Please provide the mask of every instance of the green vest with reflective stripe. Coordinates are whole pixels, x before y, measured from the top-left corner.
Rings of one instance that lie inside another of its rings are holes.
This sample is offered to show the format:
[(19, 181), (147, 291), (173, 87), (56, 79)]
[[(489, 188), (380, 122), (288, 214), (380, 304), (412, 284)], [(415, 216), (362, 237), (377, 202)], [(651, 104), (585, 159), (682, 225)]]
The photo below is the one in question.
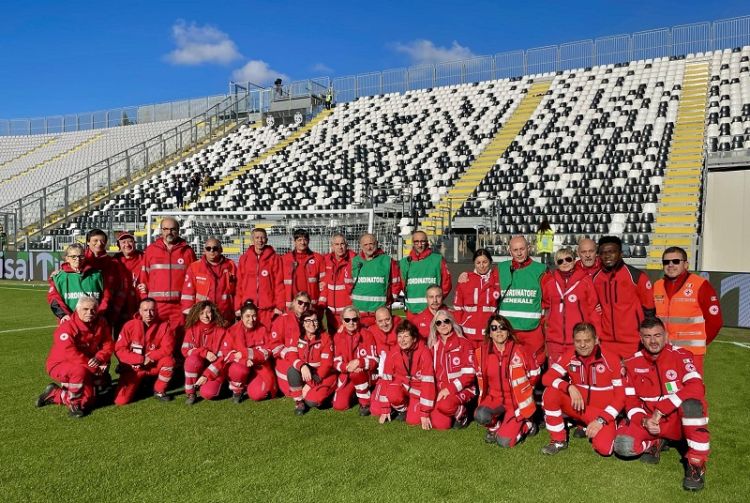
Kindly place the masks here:
[(554, 248), (554, 231), (548, 230), (543, 232), (538, 230), (537, 235), (537, 252), (542, 253), (552, 253)]
[(441, 267), (442, 255), (432, 252), (429, 256), (419, 261), (409, 260), (409, 257), (404, 257), (399, 262), (402, 278), (405, 282), (404, 287), (406, 309), (414, 314), (419, 314), (427, 307), (426, 296), (426, 291), (430, 285), (441, 285)]
[(391, 259), (388, 254), (382, 254), (368, 261), (362, 259), (359, 254), (352, 259), (352, 276), (354, 285), (351, 296), (353, 305), (362, 312), (373, 312), (378, 308), (386, 304), (387, 293), (390, 285)]
[(511, 260), (498, 264), (501, 287), (501, 295), (506, 294), (502, 299), (499, 313), (510, 321), (513, 328), (517, 330), (533, 330), (539, 325), (542, 311), (541, 307), (542, 291), (540, 283), (541, 276), (545, 273), (546, 268), (543, 264), (533, 261), (528, 266), (513, 271), (511, 276)]
[(89, 296), (101, 301), (101, 295), (104, 290), (104, 280), (101, 272), (97, 270), (88, 270), (85, 275), (78, 273), (63, 271), (58, 272), (53, 278), (56, 288), (62, 297), (67, 307), (73, 311), (75, 310), (79, 299), (84, 296)]

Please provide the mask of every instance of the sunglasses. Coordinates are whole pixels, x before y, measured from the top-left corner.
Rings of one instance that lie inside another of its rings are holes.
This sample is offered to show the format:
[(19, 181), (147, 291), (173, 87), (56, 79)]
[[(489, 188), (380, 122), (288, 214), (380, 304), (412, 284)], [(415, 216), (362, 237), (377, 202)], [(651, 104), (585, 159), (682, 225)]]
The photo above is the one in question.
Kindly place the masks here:
[(428, 243), (428, 241), (426, 240), (413, 240), (413, 243)]
[(84, 256), (82, 255), (67, 255), (67, 258), (76, 259), (83, 259)]
[(557, 265), (561, 265), (565, 262), (570, 263), (574, 261), (574, 258), (569, 256), (564, 258), (558, 259), (556, 261)]
[(501, 330), (506, 331), (509, 329), (505, 326), (503, 325), (499, 325), (493, 324), (491, 325), (490, 326), (490, 330), (493, 331), (497, 331)]
[(359, 321), (359, 317), (354, 317), (350, 318), (344, 317), (341, 319), (346, 323), (352, 323), (357, 322)]
[(206, 246), (205, 249), (205, 251), (210, 252), (217, 252), (221, 251), (221, 247), (217, 246)]
[(311, 302), (307, 301), (304, 301), (298, 300), (296, 301), (299, 306), (310, 306)]
[(683, 259), (676, 258), (674, 259), (664, 259), (662, 260), (662, 264), (666, 266), (667, 265), (671, 264), (675, 265), (679, 265), (682, 261), (683, 263)]
[(450, 322), (446, 319), (442, 320), (437, 320), (435, 321), (435, 325), (439, 327), (440, 326), (444, 324), (450, 324)]

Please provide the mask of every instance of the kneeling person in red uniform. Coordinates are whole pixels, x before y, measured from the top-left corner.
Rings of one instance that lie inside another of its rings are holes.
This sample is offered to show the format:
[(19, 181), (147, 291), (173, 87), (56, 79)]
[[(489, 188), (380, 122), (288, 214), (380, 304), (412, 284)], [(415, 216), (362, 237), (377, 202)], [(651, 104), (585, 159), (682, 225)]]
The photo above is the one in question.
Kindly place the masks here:
[(74, 312), (70, 319), (63, 321), (55, 331), (52, 346), (46, 362), (46, 369), (49, 375), (61, 384), (50, 383), (36, 401), (37, 408), (52, 403), (68, 406), (70, 417), (78, 418), (83, 417), (90, 409), (94, 400), (94, 385), (101, 381), (109, 363), (114, 347), (110, 330), (103, 315), (97, 315), (98, 301), (92, 297), (84, 296), (79, 298)]
[(692, 352), (670, 345), (664, 323), (657, 318), (647, 318), (640, 325), (640, 333), (643, 349), (624, 362), (625, 406), (629, 422), (618, 428), (613, 450), (619, 455), (626, 457), (640, 456), (643, 462), (654, 464), (659, 462), (659, 454), (665, 440), (677, 441), (685, 439), (687, 444), (685, 471), (682, 488), (696, 492), (704, 487), (705, 467), (710, 450), (706, 399), (703, 380), (694, 363)]
[(156, 377), (153, 388), (155, 398), (161, 401), (169, 401), (173, 398), (165, 393), (171, 378), (175, 362), (173, 357), (174, 343), (174, 333), (168, 321), (160, 321), (157, 315), (156, 299), (146, 298), (140, 302), (138, 313), (123, 326), (115, 345), (115, 353), (120, 363), (119, 368), (120, 376), (115, 397), (115, 405), (125, 405), (133, 400), (143, 379), (149, 377)]
[(181, 348), (182, 354), (185, 358), (184, 370), (185, 374), (185, 391), (187, 396), (186, 405), (193, 405), (196, 401), (196, 387), (200, 390), (201, 397), (207, 400), (213, 399), (219, 395), (224, 379), (224, 361), (223, 356), (224, 342), (227, 332), (224, 328), (226, 324), (216, 305), (209, 301), (200, 301), (189, 310), (185, 325), (185, 337)]
[(552, 455), (568, 447), (563, 413), (572, 421), (586, 427), (586, 435), (591, 441), (596, 452), (606, 457), (612, 454), (616, 426), (615, 422), (624, 402), (619, 355), (600, 349), (595, 327), (588, 323), (582, 322), (575, 325), (572, 331), (574, 348), (565, 352), (553, 363), (543, 377), (542, 381), (545, 388), (543, 399), (546, 427), (551, 439), (551, 443), (541, 449), (543, 454)]
[(342, 325), (334, 336), (334, 367), (339, 374), (336, 390), (333, 400), (333, 408), (337, 410), (349, 410), (354, 394), (359, 402), (359, 412), (361, 416), (370, 416), (371, 388), (373, 375), (378, 366), (377, 348), (374, 338), (367, 328), (363, 328), (360, 324), (359, 311), (354, 306), (348, 306), (342, 313)]

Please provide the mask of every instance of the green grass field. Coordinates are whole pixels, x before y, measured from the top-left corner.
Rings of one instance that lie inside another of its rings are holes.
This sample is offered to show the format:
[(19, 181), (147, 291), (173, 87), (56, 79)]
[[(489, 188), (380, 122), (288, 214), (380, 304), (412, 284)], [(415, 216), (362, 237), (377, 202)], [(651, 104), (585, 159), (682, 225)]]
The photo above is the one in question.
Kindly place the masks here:
[(683, 472), (676, 449), (664, 453), (660, 466), (597, 456), (585, 440), (572, 439), (570, 448), (554, 457), (543, 457), (538, 450), (548, 441), (546, 431), (509, 451), (483, 443), (484, 430), (474, 424), (461, 431), (425, 432), (401, 423), (379, 426), (374, 418), (359, 418), (356, 408), (348, 412), (314, 411), (301, 418), (294, 416), (289, 399), (234, 405), (229, 399), (186, 407), (181, 393), (174, 402), (163, 404), (149, 398), (123, 408), (105, 407), (80, 420), (68, 419), (66, 409), (55, 405), (36, 410), (33, 402), (49, 380), (43, 370), (52, 331), (55, 321), (46, 304), (44, 285), (0, 282), (0, 303), (4, 310), (0, 327), (0, 398), (2, 402), (0, 492), (3, 501), (71, 501), (184, 502), (227, 501), (552, 501), (556, 502), (581, 501), (747, 501), (750, 490), (750, 451), (748, 410), (750, 373), (750, 348), (729, 341), (748, 342), (748, 331), (724, 329), (718, 342), (711, 346), (706, 365), (712, 450), (705, 491), (693, 496), (680, 489)]

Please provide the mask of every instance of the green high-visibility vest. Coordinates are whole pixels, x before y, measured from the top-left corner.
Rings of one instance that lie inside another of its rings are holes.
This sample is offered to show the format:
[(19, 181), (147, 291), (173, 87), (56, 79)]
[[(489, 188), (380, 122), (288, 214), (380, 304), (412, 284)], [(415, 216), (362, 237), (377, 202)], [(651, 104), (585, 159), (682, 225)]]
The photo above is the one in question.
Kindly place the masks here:
[(406, 309), (414, 314), (419, 314), (427, 307), (426, 296), (426, 292), (429, 286), (434, 285), (441, 285), (441, 269), (442, 255), (433, 252), (427, 257), (419, 261), (411, 260), (409, 256), (402, 258), (399, 263), (404, 286), (405, 299)]
[(352, 276), (354, 284), (351, 296), (353, 305), (361, 311), (370, 313), (386, 304), (388, 290), (390, 286), (391, 257), (386, 254), (382, 254), (368, 261), (364, 260), (359, 254), (352, 259)]
[(511, 260), (497, 264), (500, 278), (502, 300), (499, 313), (510, 321), (513, 328), (517, 330), (533, 330), (539, 325), (542, 311), (541, 305), (542, 293), (540, 282), (541, 277), (547, 269), (543, 264), (533, 261), (526, 267), (515, 270), (511, 273)]
[(74, 311), (80, 298), (86, 296), (92, 297), (100, 301), (102, 293), (104, 289), (104, 282), (102, 273), (97, 270), (87, 270), (85, 274), (62, 271), (58, 272), (53, 278), (55, 286), (62, 297), (67, 307)]

